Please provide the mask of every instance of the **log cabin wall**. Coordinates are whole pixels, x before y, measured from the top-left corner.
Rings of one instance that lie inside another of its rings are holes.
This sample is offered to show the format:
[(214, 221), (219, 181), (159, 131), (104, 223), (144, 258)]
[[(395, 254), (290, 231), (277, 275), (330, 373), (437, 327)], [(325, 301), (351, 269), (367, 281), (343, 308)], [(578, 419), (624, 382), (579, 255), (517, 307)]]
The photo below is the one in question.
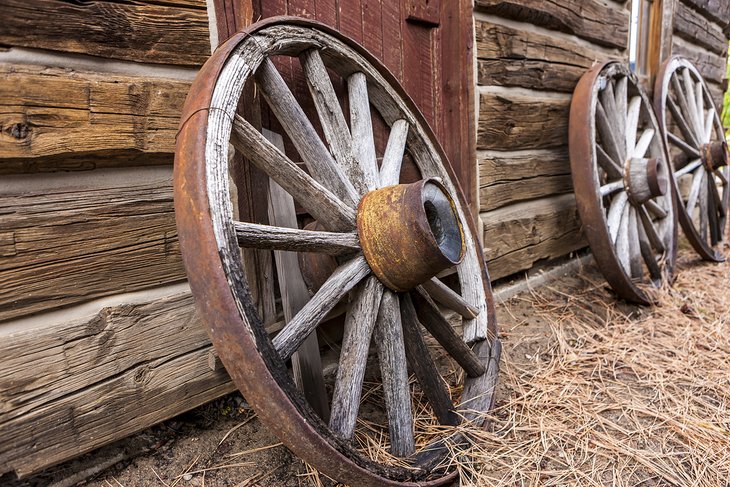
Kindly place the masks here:
[(210, 344), (196, 315), (178, 248), (172, 198), (172, 164), (179, 114), (193, 76), (211, 53), (206, 0), (105, 1), (71, 2), (56, 0), (1, 0), (0, 5), (0, 299), (0, 474), (13, 471), (22, 476), (78, 455), (207, 402), (235, 389), (224, 370), (215, 363)]
[(687, 58), (695, 64), (707, 83), (708, 87), (717, 106), (722, 110), (723, 96), (723, 83), (727, 70), (727, 59), (728, 37), (730, 33), (730, 3), (726, 0), (675, 0), (673, 27), (672, 48), (673, 54), (681, 55)]
[(581, 233), (572, 187), (568, 154), (568, 118), (571, 95), (580, 77), (594, 62), (614, 59), (627, 62), (630, 18), (629, 5), (624, 1), (594, 0), (475, 0), (476, 94), (478, 101), (477, 160), (479, 175), (479, 217), (484, 227), (483, 240), (491, 278), (496, 279), (533, 267), (537, 262), (565, 255), (586, 245)]

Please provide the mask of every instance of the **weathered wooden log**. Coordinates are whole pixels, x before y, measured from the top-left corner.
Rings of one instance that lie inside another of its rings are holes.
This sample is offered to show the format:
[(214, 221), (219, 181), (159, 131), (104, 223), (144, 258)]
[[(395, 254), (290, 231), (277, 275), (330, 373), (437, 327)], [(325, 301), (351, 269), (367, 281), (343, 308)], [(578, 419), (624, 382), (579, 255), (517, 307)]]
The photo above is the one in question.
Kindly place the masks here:
[(538, 261), (560, 257), (587, 245), (580, 231), (581, 226), (577, 213), (574, 196), (570, 194), (519, 203), (492, 211), (480, 214), (484, 227), (484, 238), (485, 254), (492, 279), (497, 279), (531, 267)]
[(620, 58), (618, 51), (613, 56), (605, 51), (591, 48), (580, 42), (570, 40), (560, 36), (552, 36), (477, 19), (475, 24), (478, 65), (478, 84), (483, 85), (494, 85), (530, 88), (540, 90), (572, 93), (578, 81), (586, 69), (599, 59)]
[(525, 93), (517, 90), (501, 89), (497, 91), (481, 92), (477, 144), (478, 149), (510, 150), (523, 149), (544, 149), (566, 146), (567, 142), (570, 97), (566, 95), (534, 93)]
[(698, 11), (705, 17), (712, 20), (720, 25), (721, 28), (727, 28), (730, 24), (730, 4), (722, 0), (681, 0), (681, 2), (691, 6)]
[(24, 0), (3, 0), (3, 21), (0, 25), (0, 44), (87, 54), (102, 57), (140, 62), (182, 65), (202, 65), (210, 54), (208, 19), (204, 1), (164, 2), (152, 1), (128, 2), (124, 3), (102, 0), (92, 2), (72, 3), (60, 0), (37, 0), (30, 9)]
[(727, 38), (723, 33), (721, 27), (686, 5), (681, 1), (675, 2), (673, 30), (674, 35), (682, 38), (694, 44), (702, 47), (715, 54), (722, 56), (727, 52)]
[[(47, 167), (51, 170), (64, 163), (65, 158), (86, 157), (86, 170), (91, 165), (126, 164), (128, 159), (149, 153), (149, 164), (156, 164), (162, 154), (173, 152), (181, 108), (190, 82), (142, 77), (87, 73), (35, 66), (0, 65), (0, 123), (6, 136), (0, 148), (0, 173), (17, 172), (19, 168)], [(55, 160), (43, 163), (43, 159), (52, 159), (56, 155)], [(170, 156), (164, 156), (167, 163), (171, 162)], [(65, 162), (66, 166), (73, 167), (74, 163)]]
[(178, 290), (154, 299), (136, 297), (136, 303), (108, 305), (86, 318), (65, 320), (57, 314), (56, 321), (37, 319), (12, 332), (0, 331), (0, 358), (4, 372), (0, 378), (0, 428), (3, 432), (3, 440), (0, 444), (0, 473), (14, 470), (18, 475), (27, 475), (117, 440), (235, 390), (223, 367), (212, 371), (207, 362), (212, 348), (197, 315), (191, 294), (185, 290)]
[(516, 20), (522, 21), (572, 34), (605, 46), (623, 49), (628, 46), (628, 33), (630, 16), (628, 10), (618, 5), (610, 5), (594, 0), (475, 0), (475, 6), (477, 10)]
[(0, 199), (0, 214), (4, 215), (0, 224), (3, 257), (0, 263), (0, 321), (89, 300), (102, 296), (148, 288), (183, 280), (185, 276), (178, 245), (172, 201), (171, 168), (149, 168), (144, 170), (119, 170), (87, 173), (82, 175), (53, 175), (40, 182), (31, 176), (15, 177), (5, 180), (4, 193)]

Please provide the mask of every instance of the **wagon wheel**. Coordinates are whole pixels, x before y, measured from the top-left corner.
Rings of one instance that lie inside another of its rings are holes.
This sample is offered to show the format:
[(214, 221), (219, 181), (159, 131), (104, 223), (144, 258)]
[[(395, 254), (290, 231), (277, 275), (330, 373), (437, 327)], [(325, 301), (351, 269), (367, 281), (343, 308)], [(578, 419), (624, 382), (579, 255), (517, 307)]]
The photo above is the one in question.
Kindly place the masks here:
[[(500, 351), (490, 284), (472, 220), (442, 149), (418, 110), (389, 72), (360, 46), (324, 25), (294, 18), (275, 18), (257, 24), (231, 38), (212, 55), (194, 82), (185, 105), (175, 160), (175, 208), (181, 247), (191, 287), (213, 343), (231, 377), (268, 427), (296, 454), (332, 478), (357, 485), (441, 485), (453, 479), (455, 472), (438, 466), (458, 435), (415, 452), (408, 369), (413, 371), (438, 420), (447, 426), (478, 418), (491, 407)], [(335, 255), (338, 267), (300, 311), (272, 339), (267, 332), (248, 292), (238, 246)], [(294, 384), (285, 362), (338, 303), (349, 301), (342, 348), (328, 423), (317, 415)], [(317, 221), (306, 230), (234, 221), (229, 183), (229, 143), (279, 185)], [(356, 425), (371, 335), (379, 358), (392, 453), (401, 458), (400, 466), (372, 460), (353, 446), (352, 435)], [(247, 81), (255, 84), (307, 166), (306, 172), (235, 112)], [(273, 56), (288, 56), (301, 62), (324, 135), (321, 139), (274, 65)], [(463, 370), (464, 386), (460, 400), (454, 402), (430, 355), (419, 322)], [(383, 118), (390, 131), (379, 168), (373, 142), (372, 116)], [(409, 154), (423, 178), (412, 184), (399, 184), (403, 154)], [(342, 110), (327, 70), (347, 81), (348, 110)], [(463, 336), (459, 336), (434, 301), (452, 309), (462, 317)], [(456, 265), (458, 294), (434, 276), (439, 272)]]
[(670, 154), (670, 159), (677, 183), (676, 202), (678, 219), (690, 243), (703, 259), (722, 262), (723, 258), (717, 248), (718, 244), (723, 240), (730, 194), (728, 183), (730, 172), (728, 165), (728, 149), (722, 124), (712, 98), (700, 73), (688, 60), (674, 56), (665, 62), (656, 80), (654, 102), (660, 127)]
[(570, 160), (577, 205), (586, 236), (597, 264), (613, 289), (624, 299), (643, 304), (652, 303), (651, 286), (659, 286), (663, 281), (671, 278), (676, 258), (677, 227), (671, 192), (674, 181), (667, 162), (666, 151), (652, 107), (634, 75), (619, 63), (609, 62), (594, 67), (583, 76), (575, 90), (570, 113)]

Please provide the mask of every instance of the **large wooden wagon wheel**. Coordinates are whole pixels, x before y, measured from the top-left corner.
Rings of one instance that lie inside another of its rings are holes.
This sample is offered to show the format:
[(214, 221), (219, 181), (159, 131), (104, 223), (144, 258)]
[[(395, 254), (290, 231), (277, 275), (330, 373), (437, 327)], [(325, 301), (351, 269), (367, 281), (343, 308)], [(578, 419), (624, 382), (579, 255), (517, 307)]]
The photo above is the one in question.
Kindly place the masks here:
[(571, 169), (579, 214), (594, 257), (603, 274), (616, 293), (625, 299), (642, 304), (652, 303), (650, 288), (671, 278), (676, 258), (677, 227), (671, 192), (675, 181), (667, 161), (666, 150), (654, 112), (648, 98), (638, 84), (635, 76), (619, 63), (609, 62), (594, 67), (582, 77), (574, 92), (570, 114), (570, 149)]
[(730, 194), (729, 180), (728, 149), (721, 120), (712, 98), (700, 73), (688, 60), (680, 57), (672, 57), (664, 63), (655, 83), (654, 103), (660, 127), (670, 153), (670, 161), (677, 183), (676, 195), (678, 219), (690, 243), (703, 259), (715, 261), (724, 260), (716, 246), (723, 240)]
[[(352, 485), (439, 485), (451, 480), (456, 473), (441, 465), (449, 445), (459, 444), (458, 436), (437, 439), (427, 449), (415, 451), (408, 372), (413, 371), (440, 424), (451, 425), (478, 418), (491, 407), (500, 352), (489, 280), (473, 224), (451, 168), (427, 123), (392, 75), (362, 47), (321, 24), (293, 18), (274, 18), (257, 24), (231, 38), (212, 55), (193, 84), (184, 109), (175, 162), (175, 204), (181, 247), (192, 290), (214, 345), (232, 378), (262, 419), (293, 452), (329, 476)], [(304, 307), (272, 339), (265, 329), (248, 290), (238, 246), (335, 255), (338, 266)], [(349, 302), (329, 421), (321, 419), (297, 389), (287, 369), (287, 361), (332, 309), (340, 302)], [(229, 183), (229, 143), (286, 191), (317, 222), (307, 230), (234, 221)], [(400, 466), (372, 460), (352, 445), (371, 337), (379, 358), (392, 453), (403, 460)], [(306, 165), (306, 172), (235, 112), (246, 83), (254, 83)], [(301, 62), (324, 135), (322, 139), (275, 67), (274, 56)], [(463, 390), (460, 400), (453, 400), (428, 350), (419, 322), (463, 370)], [(373, 142), (372, 117), (378, 114), (390, 129), (380, 166)], [(412, 184), (398, 184), (404, 154), (409, 154), (423, 178)], [(439, 301), (463, 317), (463, 335), (459, 335), (435, 303)], [(348, 110), (342, 110), (328, 71), (346, 81)], [(458, 279), (457, 293), (434, 276), (455, 265)]]

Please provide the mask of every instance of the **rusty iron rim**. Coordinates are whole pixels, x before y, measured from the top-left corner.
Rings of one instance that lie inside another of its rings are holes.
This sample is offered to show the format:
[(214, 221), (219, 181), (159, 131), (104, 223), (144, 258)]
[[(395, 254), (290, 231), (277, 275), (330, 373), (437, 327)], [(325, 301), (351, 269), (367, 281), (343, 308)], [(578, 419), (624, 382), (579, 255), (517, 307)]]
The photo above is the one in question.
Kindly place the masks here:
[[(712, 123), (714, 127), (710, 135), (714, 139), (720, 138), (719, 142), (727, 158), (727, 145), (724, 139), (724, 130), (713, 100), (708, 91), (704, 79), (695, 66), (688, 60), (680, 56), (673, 56), (664, 62), (656, 78), (654, 88), (654, 106), (663, 137), (668, 148), (673, 147), (673, 143), (670, 139), (668, 128), (668, 119), (674, 116), (669, 108), (668, 99), (672, 90), (672, 78), (680, 70), (686, 69), (695, 84), (699, 84), (702, 88), (704, 104), (714, 112)], [(724, 189), (721, 196), (722, 211), (717, 215), (716, 225), (718, 236), (718, 242), (713, 245), (707, 238), (703, 238), (692, 217), (687, 211), (686, 204), (677, 184), (674, 194), (677, 208), (678, 220), (686, 237), (693, 248), (704, 260), (720, 262), (725, 260), (718, 248), (724, 237), (724, 231), (727, 221), (726, 215), (730, 198), (730, 188), (729, 184), (724, 184)], [(715, 151), (711, 145), (699, 146), (700, 156), (706, 173), (709, 168)], [(730, 168), (726, 165), (713, 170), (721, 171), (727, 181), (730, 177)], [(673, 135), (688, 143), (686, 135), (674, 132)], [(682, 167), (674, 168), (675, 159), (670, 159), (673, 169), (677, 172), (681, 171)], [(690, 157), (679, 157), (684, 162), (691, 163)], [(707, 225), (713, 225), (711, 220)]]
[[(572, 177), (578, 210), (584, 233), (590, 245), (594, 258), (602, 273), (614, 291), (622, 298), (640, 304), (648, 305), (654, 302), (650, 286), (637, 283), (621, 263), (607, 221), (607, 208), (603, 201), (609, 196), (602, 196), (601, 179), (602, 170), (598, 159), (597, 138), (598, 130), (596, 118), (600, 91), (607, 88), (607, 84), (613, 83), (611, 91), (618, 80), (625, 76), (627, 93), (641, 97), (640, 112), (649, 125), (659, 128), (648, 98), (641, 89), (636, 78), (627, 68), (616, 62), (606, 62), (595, 66), (583, 75), (574, 92), (570, 109), (569, 136), (569, 147)], [(664, 235), (665, 251), (659, 262), (661, 276), (651, 277), (648, 283), (656, 287), (664, 281), (672, 281), (676, 256), (677, 224), (671, 196), (667, 196), (663, 208), (667, 212)], [(648, 150), (654, 151), (659, 163), (667, 160), (666, 149), (662, 138), (655, 135)], [(616, 185), (619, 191), (625, 191), (629, 189), (624, 177), (627, 161), (622, 161), (620, 169), (625, 183)], [(674, 188), (674, 177), (669, 177), (669, 185)], [(629, 201), (626, 206), (637, 204)], [(655, 138), (660, 145), (654, 145)], [(640, 211), (634, 207), (632, 211)]]
[[(427, 136), (423, 142), (437, 156), (458, 200), (470, 234), (476, 236), (476, 229), (450, 164), (423, 116), (392, 75), (367, 51), (327, 26), (299, 18), (277, 17), (258, 23), (235, 35), (220, 47), (203, 67), (193, 83), (184, 107), (180, 131), (178, 135), (174, 174), (176, 218), (182, 252), (192, 290), (211, 339), (231, 377), (266, 425), (297, 455), (331, 477), (357, 485), (390, 485), (419, 486), (442, 485), (453, 480), (457, 472), (441, 472), (423, 480), (414, 479), (411, 471), (375, 463), (355, 451), (347, 442), (327, 433), (326, 428), (293, 384), (284, 364), (276, 353), (253, 304), (242, 276), (225, 270), (225, 250), (216, 234), (209, 197), (208, 176), (206, 169), (207, 127), (213, 93), (219, 76), (229, 58), (245, 39), (271, 26), (288, 25), (314, 29), (343, 43), (367, 61), (400, 97), (402, 102)], [(488, 320), (488, 332), (497, 361), (500, 347), (496, 335), (495, 309), (489, 279), (479, 245), (474, 248), (485, 297), (484, 312)]]

